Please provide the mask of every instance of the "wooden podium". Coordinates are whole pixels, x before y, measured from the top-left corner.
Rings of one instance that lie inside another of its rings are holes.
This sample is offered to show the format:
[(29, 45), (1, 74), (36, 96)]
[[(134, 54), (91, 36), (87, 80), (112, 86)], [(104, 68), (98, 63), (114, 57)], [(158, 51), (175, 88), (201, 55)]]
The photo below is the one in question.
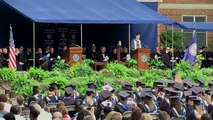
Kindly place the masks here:
[(82, 63), (82, 48), (80, 47), (70, 47), (69, 50), (69, 62), (70, 66), (71, 66), (77, 63)]
[(150, 59), (150, 49), (148, 48), (139, 48), (133, 51), (132, 52), (132, 58), (138, 61), (137, 62), (138, 66), (137, 64), (138, 70), (147, 69), (149, 69), (148, 63)]

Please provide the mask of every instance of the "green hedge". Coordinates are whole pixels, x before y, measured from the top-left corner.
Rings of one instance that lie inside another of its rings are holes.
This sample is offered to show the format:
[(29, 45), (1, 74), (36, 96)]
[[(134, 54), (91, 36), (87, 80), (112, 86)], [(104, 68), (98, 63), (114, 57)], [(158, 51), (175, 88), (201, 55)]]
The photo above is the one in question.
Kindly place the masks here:
[[(85, 93), (86, 85), (87, 83), (92, 81), (96, 83), (99, 91), (106, 81), (110, 81), (112, 82), (116, 92), (120, 91), (121, 87), (120, 82), (125, 81), (131, 83), (135, 86), (135, 81), (141, 80), (148, 86), (152, 86), (154, 81), (161, 79), (172, 79), (172, 71), (170, 70), (154, 69), (139, 71), (134, 67), (128, 68), (123, 65), (115, 63), (108, 63), (104, 69), (97, 71), (92, 70), (91, 65), (91, 60), (85, 60), (82, 65), (78, 64), (75, 65), (70, 68), (63, 68), (65, 67), (56, 68), (52, 71), (45, 71), (39, 68), (30, 68), (30, 70), (25, 72), (13, 71), (7, 68), (0, 69), (0, 76), (1, 82), (9, 82), (10, 87), (15, 93), (20, 94), (27, 98), (32, 95), (32, 87), (36, 85), (40, 87), (40, 91), (45, 94), (45, 92), (48, 88), (50, 83), (54, 82), (60, 85), (62, 89), (63, 94), (63, 88), (73, 82), (77, 83), (78, 87), (77, 88), (78, 91), (83, 94)], [(213, 68), (208, 68), (196, 70), (192, 69), (189, 64), (185, 62), (181, 62), (174, 68), (180, 72), (182, 79), (186, 78), (195, 81), (196, 78), (200, 78), (205, 79), (206, 83), (210, 80), (213, 80)]]

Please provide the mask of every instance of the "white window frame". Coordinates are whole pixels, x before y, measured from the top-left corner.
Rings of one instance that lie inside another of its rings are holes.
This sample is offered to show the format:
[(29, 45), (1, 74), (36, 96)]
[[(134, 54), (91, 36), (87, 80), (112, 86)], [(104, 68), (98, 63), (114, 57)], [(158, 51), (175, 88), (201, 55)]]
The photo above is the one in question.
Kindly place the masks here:
[[(187, 16), (188, 17), (193, 17), (193, 22), (195, 22), (195, 18), (198, 17), (205, 17), (206, 19), (206, 23), (208, 20), (208, 16), (206, 15), (182, 15), (181, 17), (181, 21), (184, 22), (183, 19), (183, 17)], [(206, 45), (208, 48), (208, 39), (207, 41), (208, 37), (208, 33), (209, 32), (205, 31), (206, 37), (205, 42), (206, 40)], [(196, 33), (205, 33), (203, 32), (199, 32), (199, 31)], [(192, 33), (190, 32), (184, 32), (185, 33)], [(183, 29), (182, 31), (183, 33)]]

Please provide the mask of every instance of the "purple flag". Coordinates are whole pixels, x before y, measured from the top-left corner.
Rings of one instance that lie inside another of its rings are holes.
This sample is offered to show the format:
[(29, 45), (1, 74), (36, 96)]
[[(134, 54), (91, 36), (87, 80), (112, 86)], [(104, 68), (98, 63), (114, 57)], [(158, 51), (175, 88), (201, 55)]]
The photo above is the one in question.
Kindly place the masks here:
[(196, 63), (197, 48), (197, 40), (196, 33), (194, 30), (193, 35), (193, 37), (188, 47), (185, 52), (184, 56), (184, 60), (187, 61), (192, 65)]

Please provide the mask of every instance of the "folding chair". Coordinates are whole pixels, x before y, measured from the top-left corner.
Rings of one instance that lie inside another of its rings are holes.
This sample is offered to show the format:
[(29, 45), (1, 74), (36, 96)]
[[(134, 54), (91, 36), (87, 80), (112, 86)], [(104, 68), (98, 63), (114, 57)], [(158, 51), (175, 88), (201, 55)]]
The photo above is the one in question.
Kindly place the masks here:
[(159, 114), (157, 113), (149, 113), (149, 114), (152, 118), (154, 120), (158, 120), (159, 118)]
[(184, 117), (172, 117), (171, 120), (186, 120), (186, 118)]
[(125, 111), (123, 114), (123, 119), (126, 119), (131, 118), (132, 111)]
[(56, 108), (57, 104), (58, 103), (48, 103), (47, 106), (49, 109)]
[(70, 106), (66, 106), (66, 107), (69, 113), (70, 112), (76, 111), (76, 108), (75, 107), (77, 106), (73, 105), (68, 105)]
[(20, 115), (24, 117), (25, 119), (29, 119), (30, 110), (23, 110)]

